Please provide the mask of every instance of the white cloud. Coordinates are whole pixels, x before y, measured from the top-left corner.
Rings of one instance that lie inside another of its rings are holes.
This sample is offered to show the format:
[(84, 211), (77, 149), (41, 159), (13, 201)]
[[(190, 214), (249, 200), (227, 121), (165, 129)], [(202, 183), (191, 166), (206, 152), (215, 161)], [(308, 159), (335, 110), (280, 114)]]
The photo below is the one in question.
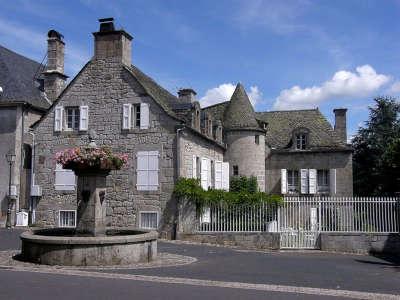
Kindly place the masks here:
[(353, 97), (355, 98), (368, 96), (380, 89), (380, 88), (391, 80), (390, 76), (382, 74), (377, 74), (375, 70), (369, 65), (364, 65), (356, 68), (356, 72), (354, 72), (343, 70), (336, 72), (331, 79), (317, 86), (302, 88), (296, 85), (289, 89), (282, 90), (276, 99), (274, 105), (274, 109), (282, 110), (283, 109), (292, 109), (313, 108), (324, 101), (336, 98)]
[[(203, 108), (204, 107), (216, 104), (225, 101), (229, 101), (237, 85), (230, 83), (223, 83), (217, 87), (207, 90), (204, 96), (200, 98), (199, 102)], [(259, 103), (263, 100), (263, 95), (257, 86), (250, 86), (250, 92), (247, 93), (252, 104), (254, 106)]]
[(388, 92), (392, 94), (400, 94), (400, 81), (397, 81), (395, 82), (389, 87)]

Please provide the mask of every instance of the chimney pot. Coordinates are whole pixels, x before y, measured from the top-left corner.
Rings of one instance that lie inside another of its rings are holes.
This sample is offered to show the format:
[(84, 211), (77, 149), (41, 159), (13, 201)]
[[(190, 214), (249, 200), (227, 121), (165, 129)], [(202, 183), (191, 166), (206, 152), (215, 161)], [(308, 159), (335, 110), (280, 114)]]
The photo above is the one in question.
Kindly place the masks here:
[(115, 59), (120, 62), (129, 67), (131, 66), (131, 46), (132, 36), (123, 30), (116, 30), (114, 26), (114, 18), (102, 18), (104, 19), (99, 19), (100, 25), (99, 31), (93, 33), (94, 37), (94, 59)]

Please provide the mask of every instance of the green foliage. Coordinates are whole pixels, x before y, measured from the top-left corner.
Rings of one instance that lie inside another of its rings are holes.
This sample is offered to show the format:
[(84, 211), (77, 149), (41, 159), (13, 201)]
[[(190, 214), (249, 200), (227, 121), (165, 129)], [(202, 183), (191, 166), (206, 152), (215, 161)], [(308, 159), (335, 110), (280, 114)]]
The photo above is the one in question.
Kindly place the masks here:
[[(199, 208), (213, 204), (221, 203), (238, 205), (245, 204), (255, 204), (264, 202), (270, 204), (278, 204), (282, 202), (282, 197), (278, 195), (269, 195), (263, 192), (256, 191), (254, 192), (249, 192), (254, 190), (254, 184), (246, 185), (243, 189), (236, 191), (228, 191), (212, 189), (207, 190), (203, 190), (198, 179), (184, 178), (179, 178), (173, 192), (178, 198), (183, 199), (185, 198), (194, 202), (197, 206)], [(245, 179), (249, 182), (254, 182), (254, 179), (249, 180)]]
[(354, 186), (355, 194), (362, 196), (366, 195), (371, 196), (375, 195), (379, 196), (388, 195), (386, 196), (394, 195), (400, 191), (400, 103), (393, 98), (385, 97), (375, 98), (375, 105), (369, 108), (369, 118), (364, 127), (360, 127), (357, 134), (352, 141), (352, 145), (354, 149), (353, 161), (354, 177)]
[(242, 192), (252, 193), (256, 193), (258, 190), (257, 178), (254, 176), (249, 177), (241, 176), (235, 176), (230, 178), (230, 191), (239, 193)]

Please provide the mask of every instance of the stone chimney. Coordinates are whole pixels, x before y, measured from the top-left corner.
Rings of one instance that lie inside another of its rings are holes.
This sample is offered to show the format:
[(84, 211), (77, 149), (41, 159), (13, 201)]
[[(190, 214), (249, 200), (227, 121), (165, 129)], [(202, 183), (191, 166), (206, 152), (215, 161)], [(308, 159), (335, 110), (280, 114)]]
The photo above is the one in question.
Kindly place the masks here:
[(113, 18), (106, 18), (104, 19), (99, 19), (100, 24), (100, 28), (98, 32), (93, 32), (94, 38), (94, 59), (108, 59), (113, 58), (127, 66), (131, 66), (131, 46), (132, 36), (123, 30), (115, 30)]
[(337, 108), (333, 110), (333, 111), (335, 115), (335, 121), (334, 130), (342, 142), (346, 144), (347, 142), (347, 134), (346, 115), (347, 109), (345, 108)]
[(197, 93), (192, 89), (188, 88), (183, 88), (185, 89), (180, 89), (178, 92), (178, 97), (181, 101), (183, 103), (192, 103), (196, 101), (196, 97)]
[(47, 64), (45, 71), (43, 72), (44, 82), (44, 90), (48, 99), (54, 101), (59, 95), (65, 86), (66, 80), (69, 77), (64, 74), (64, 52), (65, 44), (63, 40), (63, 36), (58, 32), (54, 30), (50, 30), (48, 33), (48, 37)]

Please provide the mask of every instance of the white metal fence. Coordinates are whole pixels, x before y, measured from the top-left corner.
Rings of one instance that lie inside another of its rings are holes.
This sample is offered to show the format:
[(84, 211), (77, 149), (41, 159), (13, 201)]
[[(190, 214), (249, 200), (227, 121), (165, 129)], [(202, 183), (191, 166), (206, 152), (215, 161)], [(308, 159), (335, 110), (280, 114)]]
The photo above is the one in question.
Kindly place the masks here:
[(277, 231), (278, 226), (277, 221), (277, 206), (260, 203), (262, 204), (248, 205), (227, 205), (219, 204), (204, 208), (199, 218), (197, 230), (201, 232), (260, 232)]
[(201, 232), (299, 232), (349, 232), (372, 233), (394, 233), (399, 232), (399, 218), (400, 198), (388, 197), (285, 197), (283, 204), (279, 206), (266, 204), (248, 205), (214, 205), (205, 209), (199, 219), (197, 230)]

